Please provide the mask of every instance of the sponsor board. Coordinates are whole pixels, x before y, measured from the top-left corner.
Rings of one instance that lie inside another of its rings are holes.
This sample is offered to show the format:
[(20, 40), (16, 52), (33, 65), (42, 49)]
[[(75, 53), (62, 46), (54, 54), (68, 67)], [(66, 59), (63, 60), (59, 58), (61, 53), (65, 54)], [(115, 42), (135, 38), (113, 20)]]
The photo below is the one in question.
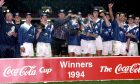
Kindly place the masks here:
[(52, 82), (59, 81), (71, 81), (98, 80), (119, 80), (136, 79), (140, 79), (140, 57), (136, 56), (138, 57), (88, 57), (66, 58), (32, 58), (24, 59), (26, 58), (10, 59), (0, 59), (0, 83), (9, 83), (36, 82), (40, 82), (49, 81), (47, 82), (54, 81)]

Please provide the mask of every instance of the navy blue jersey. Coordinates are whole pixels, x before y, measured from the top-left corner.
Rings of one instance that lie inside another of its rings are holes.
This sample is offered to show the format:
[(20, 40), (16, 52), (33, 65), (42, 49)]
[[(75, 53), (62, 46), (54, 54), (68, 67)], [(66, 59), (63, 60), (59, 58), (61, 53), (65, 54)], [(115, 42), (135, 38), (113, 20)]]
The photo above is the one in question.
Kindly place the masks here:
[[(83, 28), (84, 26), (83, 32), (93, 34), (97, 34), (95, 29), (94, 29), (89, 26), (84, 25)], [(81, 39), (88, 40), (95, 40), (95, 38), (90, 36), (86, 36), (85, 34), (82, 34), (80, 35)]]
[(17, 37), (15, 36), (13, 36), (13, 32), (17, 33), (16, 32), (16, 28), (14, 24), (12, 23), (8, 23), (6, 22), (2, 11), (2, 7), (0, 7), (0, 57), (5, 58), (11, 58), (15, 57), (16, 53), (15, 49), (17, 42)]
[(75, 20), (70, 20), (67, 25), (68, 25), (69, 30), (68, 39), (68, 45), (80, 45), (80, 38), (78, 34), (79, 29), (79, 25), (77, 21)]
[(79, 45), (80, 47), (80, 37), (78, 36), (69, 36), (68, 39), (69, 37), (68, 41), (68, 45)]
[[(18, 39), (18, 31), (20, 28), (21, 24), (15, 24), (16, 30), (15, 30), (17, 33), (17, 41)], [(18, 40), (17, 43), (18, 45)]]
[(14, 24), (12, 23), (6, 23), (6, 22), (3, 15), (2, 9), (0, 6), (0, 44), (3, 45), (8, 45), (15, 46), (16, 44), (17, 38), (12, 35), (9, 34), (12, 32), (16, 32), (16, 28)]
[(22, 24), (19, 30), (18, 37), (18, 42), (20, 46), (24, 44), (23, 43), (27, 42), (30, 43), (34, 43), (36, 37), (35, 34), (35, 27), (31, 26), (27, 25), (29, 24), (23, 23), (25, 24)]
[(43, 29), (39, 36), (37, 40), (37, 42), (50, 43), (51, 43), (52, 39), (52, 35), (53, 25), (47, 25), (44, 30)]
[(113, 40), (117, 40), (118, 36), (119, 28), (118, 30), (119, 25), (116, 20), (112, 20), (114, 21), (111, 21), (111, 23), (113, 31)]
[(68, 29), (68, 36), (77, 36), (78, 35), (79, 25), (77, 20), (71, 20), (67, 23)]
[(20, 29), (21, 24), (15, 24), (16, 30), (17, 34), (18, 32), (19, 27)]
[(17, 37), (16, 37), (12, 35), (7, 34), (12, 31), (17, 32), (18, 32), (16, 27), (15, 24), (10, 23), (6, 23), (6, 27), (5, 32), (6, 30), (6, 36), (5, 41), (6, 39), (6, 44), (11, 45), (16, 45), (17, 43)]
[(113, 40), (124, 42), (128, 41), (127, 40), (126, 34), (128, 30), (128, 25), (124, 24), (124, 28), (119, 27), (119, 25), (115, 19), (113, 22), (112, 20), (112, 24), (113, 34)]
[(102, 19), (100, 19), (98, 18), (95, 24), (91, 19), (90, 23), (92, 27), (95, 31), (96, 34), (101, 35), (102, 31), (102, 21), (103, 23)]
[(128, 33), (130, 33), (134, 35), (136, 37), (134, 38), (129, 39), (134, 42), (138, 42), (140, 38), (139, 31), (139, 27), (135, 27), (132, 29), (130, 29)]
[(104, 41), (108, 41), (112, 40), (112, 33), (113, 35), (112, 31), (113, 33), (112, 28), (111, 23), (109, 27), (107, 27), (105, 21), (103, 21), (102, 26), (102, 31), (101, 36), (103, 40)]
[(67, 25), (68, 25), (68, 28), (73, 29), (79, 29), (79, 25), (77, 20), (70, 20)]

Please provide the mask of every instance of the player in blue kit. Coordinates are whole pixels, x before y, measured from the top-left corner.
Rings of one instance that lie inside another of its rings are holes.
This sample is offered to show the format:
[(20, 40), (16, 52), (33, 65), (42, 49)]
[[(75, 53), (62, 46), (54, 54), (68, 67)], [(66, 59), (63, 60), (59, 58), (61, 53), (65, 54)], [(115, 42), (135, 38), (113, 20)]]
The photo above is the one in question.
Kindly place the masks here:
[(140, 18), (139, 16), (135, 16), (134, 22), (139, 28)]
[(17, 34), (15, 25), (13, 21), (13, 14), (9, 12), (6, 13), (5, 17), (5, 19), (2, 11), (2, 7), (4, 3), (4, 0), (0, 0), (0, 58), (12, 58), (16, 56), (16, 48), (15, 50), (17, 39)]
[[(140, 22), (140, 17), (135, 15), (135, 20), (134, 21), (136, 25), (140, 28), (139, 26)], [(139, 49), (139, 56), (140, 54), (140, 37), (139, 39), (138, 47)]]
[(91, 22), (90, 18), (91, 17), (87, 18), (83, 21), (82, 27), (81, 31), (82, 29), (82, 32), (80, 36), (81, 38), (81, 50), (82, 48), (81, 52), (83, 56), (94, 56), (96, 53), (95, 37), (96, 38), (98, 36), (95, 29), (93, 29), (92, 25), (89, 23)]
[(137, 56), (138, 54), (138, 50), (139, 36), (139, 28), (134, 22), (134, 16), (133, 15), (129, 15), (128, 18), (128, 35), (127, 33), (128, 37), (129, 37), (127, 42), (128, 42), (127, 50), (128, 48), (128, 54), (127, 55), (129, 56), (134, 55), (132, 56)]
[(80, 27), (78, 23), (78, 19), (76, 15), (72, 15), (71, 18), (72, 19), (68, 22), (67, 26), (68, 25), (69, 32), (68, 37), (68, 52), (70, 57), (75, 56), (80, 56), (81, 54), (80, 40), (79, 30), (79, 26)]
[(112, 22), (113, 34), (113, 39), (114, 41), (113, 46), (114, 44), (113, 49), (113, 55), (116, 55), (114, 56), (119, 55), (125, 55), (126, 57), (127, 53), (126, 50), (127, 46), (127, 42), (126, 44), (127, 41), (127, 37), (126, 34), (128, 30), (128, 27), (126, 23), (125, 24), (126, 20), (126, 14), (122, 12), (119, 14), (119, 18), (115, 19), (117, 18), (114, 18), (112, 10), (113, 4), (111, 3), (108, 5), (111, 18)]
[(103, 20), (102, 27), (102, 31), (101, 35), (103, 43), (103, 46), (102, 55), (112, 55), (112, 34), (113, 30), (112, 32), (112, 26), (111, 25), (109, 12), (105, 12), (107, 13), (101, 13), (100, 16), (102, 16)]
[[(15, 13), (14, 16), (14, 22), (16, 29), (17, 34), (18, 33), (18, 29), (19, 29), (22, 23), (21, 18), (19, 13)], [(17, 44), (16, 49), (16, 58), (21, 57), (20, 52), (20, 47), (18, 43), (18, 40), (17, 42), (16, 46)], [(17, 36), (17, 38), (18, 38), (18, 37)]]
[(18, 42), (20, 46), (21, 56), (24, 57), (33, 57), (34, 55), (33, 43), (35, 42), (35, 28), (36, 27), (32, 26), (31, 21), (32, 20), (31, 13), (27, 13), (26, 16), (25, 20), (26, 18), (26, 20), (20, 27), (18, 31)]
[(92, 16), (94, 16), (90, 19), (92, 19), (91, 24), (92, 28), (96, 30), (96, 34), (98, 34), (98, 36), (95, 41), (96, 48), (96, 52), (97, 56), (101, 56), (103, 47), (102, 44), (102, 39), (100, 35), (101, 35), (102, 23), (102, 19), (99, 18), (99, 9), (95, 8), (94, 9), (92, 13)]
[(36, 56), (39, 57), (52, 57), (52, 52), (51, 47), (52, 37), (53, 25), (49, 24), (47, 21), (47, 15), (46, 14), (42, 14), (41, 17), (41, 23), (40, 23), (38, 28), (37, 31), (36, 37), (37, 43), (37, 49), (36, 47), (37, 51)]

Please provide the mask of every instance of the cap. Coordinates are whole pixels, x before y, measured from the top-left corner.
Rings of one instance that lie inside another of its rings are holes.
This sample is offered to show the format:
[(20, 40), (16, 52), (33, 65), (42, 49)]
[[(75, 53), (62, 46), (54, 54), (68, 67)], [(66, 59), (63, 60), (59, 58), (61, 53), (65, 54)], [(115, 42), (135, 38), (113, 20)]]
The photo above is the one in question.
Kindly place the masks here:
[(68, 13), (72, 13), (72, 10), (69, 10)]
[(58, 13), (64, 13), (64, 9), (60, 9)]
[(110, 15), (109, 12), (105, 12), (106, 15)]
[(32, 14), (28, 12), (27, 14), (26, 12), (26, 15), (30, 15)]
[(94, 11), (100, 12), (99, 11), (99, 9), (95, 7), (93, 10)]
[(46, 13), (42, 13), (41, 16), (42, 17), (43, 16), (47, 16), (47, 14)]
[(19, 16), (19, 13), (15, 13), (15, 16)]
[(79, 11), (78, 14), (79, 15), (83, 14)]
[(134, 16), (135, 15), (131, 14), (127, 17), (130, 18), (134, 18)]

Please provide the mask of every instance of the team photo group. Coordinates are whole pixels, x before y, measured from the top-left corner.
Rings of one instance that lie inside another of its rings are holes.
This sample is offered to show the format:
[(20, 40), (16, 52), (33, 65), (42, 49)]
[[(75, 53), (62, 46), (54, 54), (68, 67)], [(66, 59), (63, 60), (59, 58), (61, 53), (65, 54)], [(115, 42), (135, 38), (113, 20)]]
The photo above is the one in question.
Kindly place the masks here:
[(56, 18), (52, 17), (50, 22), (48, 16), (48, 14), (44, 13), (43, 13), (38, 17), (40, 21), (36, 27), (32, 22), (33, 18), (32, 17), (32, 13), (29, 12), (25, 14), (24, 18), (25, 20), (24, 22), (21, 20), (20, 13), (13, 13), (13, 15), (10, 11), (5, 13), (3, 11), (3, 6), (5, 2), (4, 0), (0, 0), (0, 58), (17, 58), (24, 57), (22, 58), (41, 57), (83, 57), (106, 56), (139, 56), (139, 38), (140, 40), (139, 29), (140, 17), (136, 15), (132, 14), (134, 13), (127, 14), (123, 12), (118, 12), (114, 13), (113, 8), (115, 4), (111, 3), (108, 4), (106, 10), (104, 10), (98, 7), (94, 7), (92, 11), (86, 14), (88, 15), (84, 16), (83, 16), (81, 12), (76, 13), (72, 11), (72, 9), (68, 11), (67, 12), (63, 9), (58, 10), (57, 16), (59, 16)]

